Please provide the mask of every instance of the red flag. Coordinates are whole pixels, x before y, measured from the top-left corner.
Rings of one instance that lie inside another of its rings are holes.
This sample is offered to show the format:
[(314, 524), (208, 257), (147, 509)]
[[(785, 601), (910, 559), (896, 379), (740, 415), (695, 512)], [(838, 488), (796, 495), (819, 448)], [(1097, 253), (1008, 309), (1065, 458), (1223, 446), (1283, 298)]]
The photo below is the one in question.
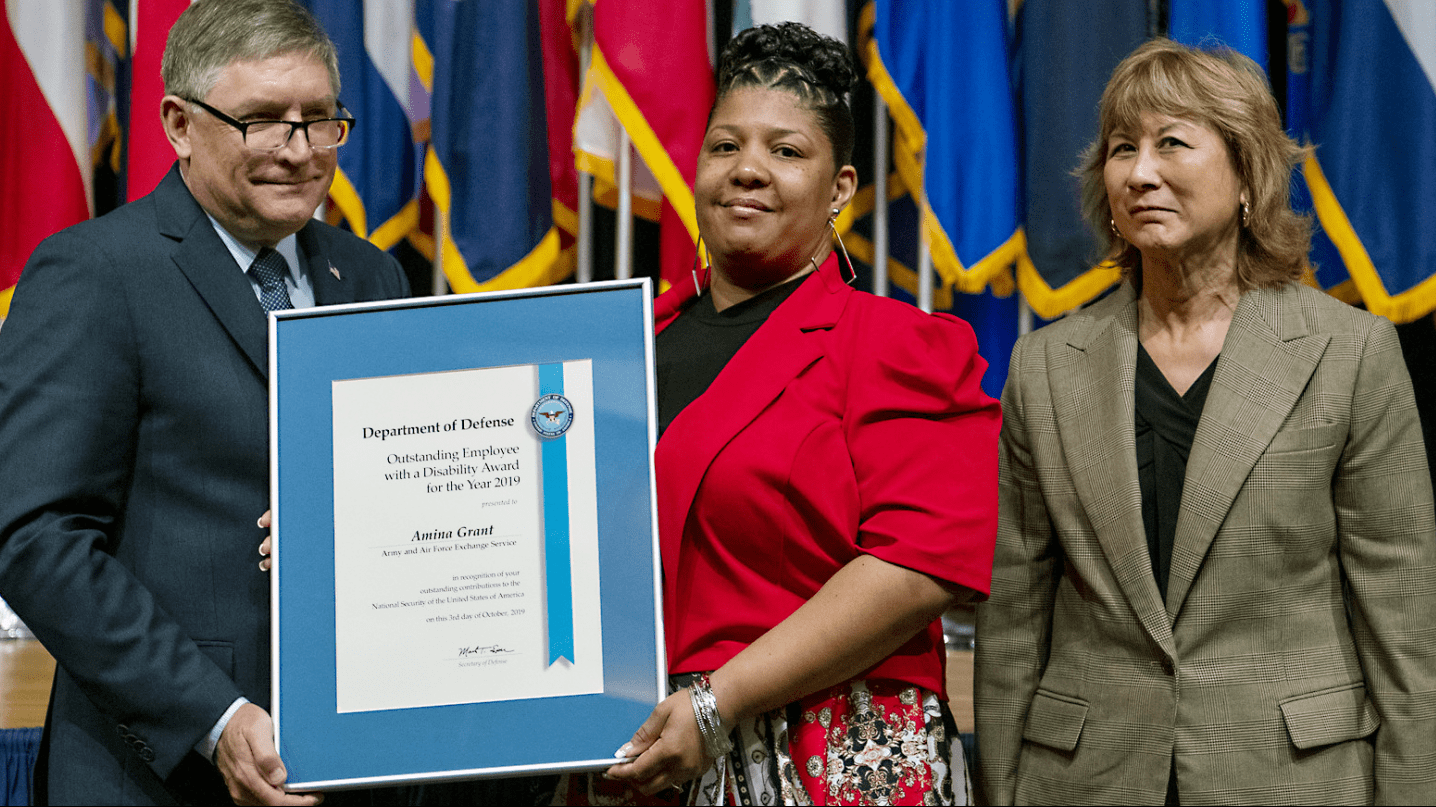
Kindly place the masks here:
[(153, 190), (174, 162), (175, 154), (165, 135), (160, 116), (160, 102), (165, 92), (160, 75), (160, 64), (168, 32), (178, 17), (190, 4), (190, 0), (139, 0), (135, 5), (132, 27), (133, 44), (128, 132), (126, 199), (134, 200)]
[(539, 0), (543, 66), (548, 131), (549, 165), (553, 202), (553, 219), (560, 231), (561, 259), (573, 263), (571, 248), (577, 233), (577, 208), (578, 182), (573, 150), (573, 128), (577, 105), (580, 67), (572, 30), (566, 18), (567, 0)]
[(0, 117), (0, 130), (10, 134), (0, 138), (0, 319), (7, 315), (13, 288), (29, 255), (46, 236), (89, 217), (88, 189), (79, 155), (87, 153), (83, 9), (60, 3), (44, 4), (7, 0), (5, 18), (0, 27)]
[(700, 0), (675, 0), (661, 4), (638, 0), (606, 0), (594, 4), (594, 67), (604, 94), (665, 196), (661, 278), (670, 284), (689, 274), (698, 235), (692, 189), (707, 116), (715, 95), (713, 74), (709, 59), (706, 4)]

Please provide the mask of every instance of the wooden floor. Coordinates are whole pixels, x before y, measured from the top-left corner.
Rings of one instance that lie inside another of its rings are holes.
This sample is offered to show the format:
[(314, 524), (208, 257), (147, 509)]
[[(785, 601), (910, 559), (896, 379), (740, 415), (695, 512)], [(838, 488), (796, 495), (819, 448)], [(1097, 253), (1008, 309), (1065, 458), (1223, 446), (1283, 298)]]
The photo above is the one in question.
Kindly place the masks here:
[(950, 707), (959, 732), (970, 733), (974, 731), (973, 699), (972, 681), (974, 654), (972, 650), (948, 651), (947, 683)]
[[(55, 663), (37, 640), (0, 640), (0, 729), (42, 726)], [(948, 655), (948, 678), (949, 700), (959, 731), (973, 732), (972, 695), (972, 667), (973, 655), (971, 651), (951, 651)]]
[(49, 692), (56, 663), (38, 641), (32, 639), (16, 640), (0, 640), (0, 728), (18, 728), (39, 726), (43, 724)]

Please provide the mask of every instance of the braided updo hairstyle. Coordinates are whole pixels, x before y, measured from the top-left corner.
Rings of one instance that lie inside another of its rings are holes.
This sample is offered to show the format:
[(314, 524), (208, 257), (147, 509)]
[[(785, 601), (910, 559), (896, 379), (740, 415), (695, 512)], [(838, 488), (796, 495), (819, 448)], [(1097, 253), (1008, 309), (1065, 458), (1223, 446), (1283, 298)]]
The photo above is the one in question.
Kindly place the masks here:
[(816, 117), (833, 150), (835, 169), (851, 163), (855, 126), (847, 97), (857, 82), (857, 75), (845, 44), (816, 32), (801, 23), (784, 22), (774, 25), (760, 25), (740, 32), (726, 45), (719, 57), (715, 109), (732, 91), (754, 87), (783, 90), (794, 94)]

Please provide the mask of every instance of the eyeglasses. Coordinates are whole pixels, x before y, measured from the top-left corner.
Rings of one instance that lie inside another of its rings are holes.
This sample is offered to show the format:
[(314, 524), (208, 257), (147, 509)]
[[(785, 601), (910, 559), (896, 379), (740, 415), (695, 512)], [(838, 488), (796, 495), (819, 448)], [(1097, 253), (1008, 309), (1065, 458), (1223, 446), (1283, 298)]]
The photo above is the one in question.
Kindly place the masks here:
[(185, 100), (203, 109), (219, 120), (239, 130), (246, 146), (252, 150), (271, 151), (283, 148), (291, 139), (295, 131), (303, 129), (311, 149), (332, 149), (344, 144), (356, 120), (351, 117), (318, 119), (303, 121), (269, 120), (240, 121), (201, 101), (186, 97)]

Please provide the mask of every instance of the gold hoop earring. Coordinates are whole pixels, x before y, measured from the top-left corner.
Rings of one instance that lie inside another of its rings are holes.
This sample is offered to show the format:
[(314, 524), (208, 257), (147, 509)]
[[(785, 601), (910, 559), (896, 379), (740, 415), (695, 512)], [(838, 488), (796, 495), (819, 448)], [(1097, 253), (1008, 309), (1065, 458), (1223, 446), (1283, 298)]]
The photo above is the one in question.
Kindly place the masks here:
[(847, 263), (849, 276), (846, 283), (851, 286), (857, 278), (855, 269), (839, 233), (835, 227), (836, 209), (835, 209), (835, 216), (829, 220), (830, 229), (838, 245), (842, 255)]
[(1109, 217), (1109, 231), (1112, 237), (1119, 240), (1122, 240), (1122, 236), (1116, 227), (1114, 219)]

